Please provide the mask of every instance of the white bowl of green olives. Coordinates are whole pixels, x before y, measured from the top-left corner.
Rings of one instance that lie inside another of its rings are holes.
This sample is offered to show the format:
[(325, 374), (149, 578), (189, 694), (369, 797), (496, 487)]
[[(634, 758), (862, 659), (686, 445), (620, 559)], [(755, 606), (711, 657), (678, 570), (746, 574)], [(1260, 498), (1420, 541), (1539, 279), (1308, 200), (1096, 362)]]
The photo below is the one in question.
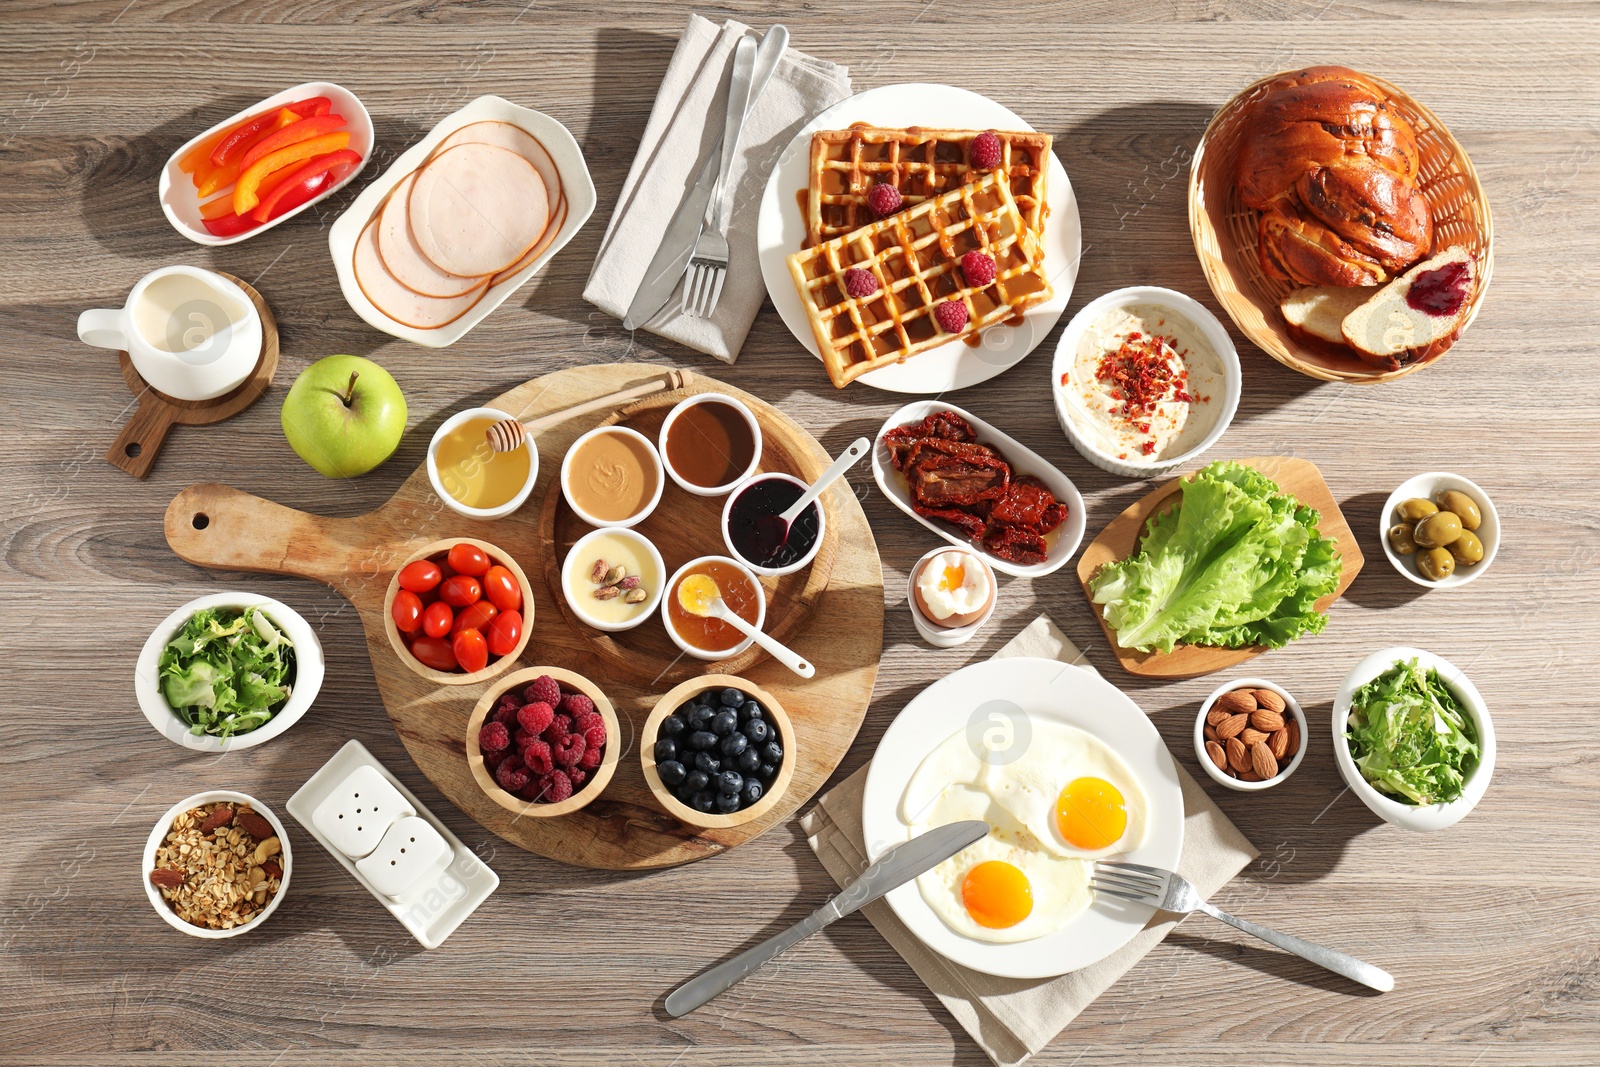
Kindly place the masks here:
[(1396, 488), (1386, 501), (1379, 522), (1379, 537), (1388, 560), (1403, 577), (1423, 587), (1449, 589), (1468, 584), (1488, 569), (1497, 552), (1500, 538), (1500, 518), (1489, 496), (1471, 480), (1449, 472), (1428, 472), (1411, 478)]

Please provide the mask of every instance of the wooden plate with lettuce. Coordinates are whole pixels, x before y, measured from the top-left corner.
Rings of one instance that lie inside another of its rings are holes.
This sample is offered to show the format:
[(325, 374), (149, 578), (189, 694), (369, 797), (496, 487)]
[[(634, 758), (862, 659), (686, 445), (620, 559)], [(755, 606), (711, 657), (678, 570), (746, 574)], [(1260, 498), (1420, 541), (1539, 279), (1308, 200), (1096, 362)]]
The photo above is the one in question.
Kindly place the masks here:
[(1214, 463), (1192, 475), (1165, 483), (1120, 514), (1082, 551), (1076, 575), (1120, 663), (1131, 674), (1159, 678), (1189, 678), (1224, 669), (1323, 629), (1328, 608), (1349, 586), (1365, 562), (1359, 546), (1318, 468), (1307, 460), (1285, 457), (1261, 457)]

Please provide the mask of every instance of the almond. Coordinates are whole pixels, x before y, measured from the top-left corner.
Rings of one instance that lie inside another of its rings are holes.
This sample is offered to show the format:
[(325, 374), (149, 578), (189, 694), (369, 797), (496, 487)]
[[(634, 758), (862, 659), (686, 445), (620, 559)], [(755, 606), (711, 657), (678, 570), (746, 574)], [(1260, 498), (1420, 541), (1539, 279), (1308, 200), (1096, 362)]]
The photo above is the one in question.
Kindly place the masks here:
[(1203, 730), (1204, 740), (1212, 742), (1219, 742), (1222, 740), (1217, 733), (1213, 726), (1207, 725)]
[(1216, 700), (1216, 706), (1222, 707), (1230, 714), (1247, 714), (1257, 708), (1257, 702), (1251, 690), (1236, 690), (1224, 694)]
[(1257, 689), (1253, 694), (1257, 705), (1261, 707), (1281, 715), (1286, 710), (1286, 703), (1280, 695), (1271, 690)]
[(1246, 770), (1238, 775), (1240, 780), (1250, 782), (1258, 782), (1263, 780), (1260, 775), (1256, 774), (1253, 770)]
[(1259, 707), (1250, 717), (1252, 726), (1265, 733), (1271, 733), (1281, 728), (1284, 723), (1284, 718), (1281, 712)]
[(1207, 714), (1206, 719), (1207, 724), (1211, 726), (1216, 726), (1224, 719), (1228, 717), (1230, 713), (1224, 708), (1214, 704)]
[(232, 821), (234, 817), (234, 811), (230, 806), (222, 805), (212, 811), (200, 825), (198, 829), (200, 834), (208, 834)]
[(1236, 736), (1248, 725), (1248, 714), (1239, 713), (1230, 715), (1216, 726), (1216, 731), (1220, 739), (1226, 740)]
[(1262, 731), (1248, 727), (1241, 731), (1238, 736), (1241, 741), (1247, 748), (1257, 743), (1264, 742), (1269, 735)]
[(1297, 721), (1291, 719), (1286, 724), (1287, 737), (1286, 744), (1286, 754), (1292, 757), (1299, 752), (1301, 740)]
[(1251, 766), (1247, 750), (1243, 744), (1235, 737), (1231, 737), (1226, 742), (1226, 752), (1230, 766), (1236, 771), (1242, 773)]
[(258, 841), (273, 836), (275, 831), (269, 822), (258, 814), (248, 811), (240, 811), (235, 818), (238, 826)]
[(1265, 744), (1258, 742), (1250, 747), (1250, 756), (1252, 769), (1259, 775), (1262, 780), (1267, 780), (1276, 776), (1278, 772), (1278, 766), (1276, 760)]
[(1275, 759), (1281, 761), (1285, 759), (1288, 754), (1287, 750), (1288, 732), (1287, 728), (1280, 728), (1269, 735), (1267, 744)]
[(152, 884), (160, 888), (175, 889), (183, 885), (186, 879), (185, 875), (182, 871), (172, 868), (155, 868), (150, 874), (149, 879)]
[(1207, 754), (1219, 770), (1226, 770), (1228, 766), (1227, 756), (1222, 746), (1215, 741), (1207, 741), (1205, 747)]

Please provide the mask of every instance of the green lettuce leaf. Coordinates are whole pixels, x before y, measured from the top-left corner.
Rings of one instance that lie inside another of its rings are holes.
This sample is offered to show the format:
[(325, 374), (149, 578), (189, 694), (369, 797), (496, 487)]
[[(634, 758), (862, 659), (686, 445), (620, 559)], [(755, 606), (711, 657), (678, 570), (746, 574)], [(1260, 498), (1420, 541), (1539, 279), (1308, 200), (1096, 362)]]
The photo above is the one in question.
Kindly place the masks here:
[(1474, 724), (1436, 670), (1422, 671), (1416, 659), (1398, 662), (1357, 690), (1352, 699), (1346, 734), (1352, 757), (1365, 779), (1381, 791), (1414, 804), (1448, 803), (1460, 797), (1467, 776), (1478, 763), (1479, 749)]
[(260, 609), (215, 608), (198, 611), (164, 647), (158, 663), (159, 686), (165, 699), (195, 735), (207, 734), (224, 738), (251, 730), (269, 721), (291, 696), (295, 662), (292, 644)]

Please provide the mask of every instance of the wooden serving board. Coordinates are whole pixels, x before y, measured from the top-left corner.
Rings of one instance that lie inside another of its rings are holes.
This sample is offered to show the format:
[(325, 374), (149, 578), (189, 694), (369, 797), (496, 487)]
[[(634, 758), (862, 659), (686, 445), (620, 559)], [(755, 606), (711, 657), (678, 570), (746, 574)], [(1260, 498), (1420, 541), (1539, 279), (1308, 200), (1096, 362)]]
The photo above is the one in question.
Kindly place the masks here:
[[(164, 521), (167, 540), (179, 557), (202, 566), (298, 575), (323, 581), (353, 603), (362, 620), (376, 680), (390, 718), (418, 767), (448, 799), (484, 827), (524, 849), (574, 865), (613, 869), (664, 867), (700, 859), (741, 843), (788, 818), (818, 790), (848, 751), (869, 705), (882, 647), (883, 599), (881, 566), (872, 533), (858, 500), (840, 485), (825, 495), (832, 574), (814, 591), (803, 573), (777, 588), (783, 620), (795, 619), (787, 642), (818, 668), (815, 678), (803, 681), (769, 658), (745, 660), (738, 673), (777, 695), (795, 724), (795, 777), (778, 805), (758, 819), (737, 827), (697, 832), (665, 814), (648, 791), (637, 749), (638, 729), (677, 674), (724, 673), (725, 663), (672, 664), (644, 637), (616, 644), (622, 652), (596, 657), (600, 639), (557, 607), (561, 595), (539, 579), (553, 551), (531, 506), (502, 520), (475, 522), (450, 512), (433, 494), (421, 468), (377, 511), (351, 518), (315, 517), (215, 483), (192, 486), (171, 501)], [(434, 540), (460, 535), (483, 538), (516, 557), (530, 576), (537, 611), (528, 646), (514, 667), (555, 666), (575, 671), (599, 683), (616, 707), (624, 747), (615, 776), (599, 798), (570, 816), (522, 820), (490, 799), (472, 777), (465, 758), (465, 730), (476, 701), (495, 682), (443, 687), (422, 679), (398, 660), (384, 631), (383, 602), (394, 571), (411, 553)], [(526, 420), (661, 376), (661, 369), (635, 363), (565, 369), (521, 385), (487, 403)], [(738, 397), (756, 413), (768, 443), (761, 469), (779, 461), (819, 471), (829, 460), (821, 446), (789, 418), (751, 394), (696, 376), (684, 390), (660, 396), (667, 403), (712, 389)], [(562, 423), (538, 437), (539, 483), (529, 500), (545, 500), (569, 443), (608, 418), (603, 411)], [(669, 482), (657, 512), (703, 525), (705, 508)], [(613, 670), (615, 655), (654, 655), (654, 672)], [(680, 553), (662, 534), (661, 552)]]
[[(1098, 605), (1094, 604), (1088, 582), (1103, 564), (1128, 558), (1135, 552), (1147, 519), (1177, 500), (1180, 479), (1173, 479), (1152, 491), (1117, 516), (1082, 552), (1077, 568), (1079, 583), (1120, 665), (1132, 675), (1174, 679), (1195, 677), (1231, 667), (1269, 650), (1261, 645), (1234, 649), (1179, 644), (1170, 653), (1133, 651), (1119, 646)], [(1319, 532), (1336, 543), (1343, 566), (1337, 590), (1317, 601), (1316, 609), (1323, 612), (1346, 591), (1364, 564), (1364, 555), (1318, 467), (1306, 460), (1288, 457), (1258, 457), (1237, 460), (1271, 478), (1282, 490), (1320, 513)]]

